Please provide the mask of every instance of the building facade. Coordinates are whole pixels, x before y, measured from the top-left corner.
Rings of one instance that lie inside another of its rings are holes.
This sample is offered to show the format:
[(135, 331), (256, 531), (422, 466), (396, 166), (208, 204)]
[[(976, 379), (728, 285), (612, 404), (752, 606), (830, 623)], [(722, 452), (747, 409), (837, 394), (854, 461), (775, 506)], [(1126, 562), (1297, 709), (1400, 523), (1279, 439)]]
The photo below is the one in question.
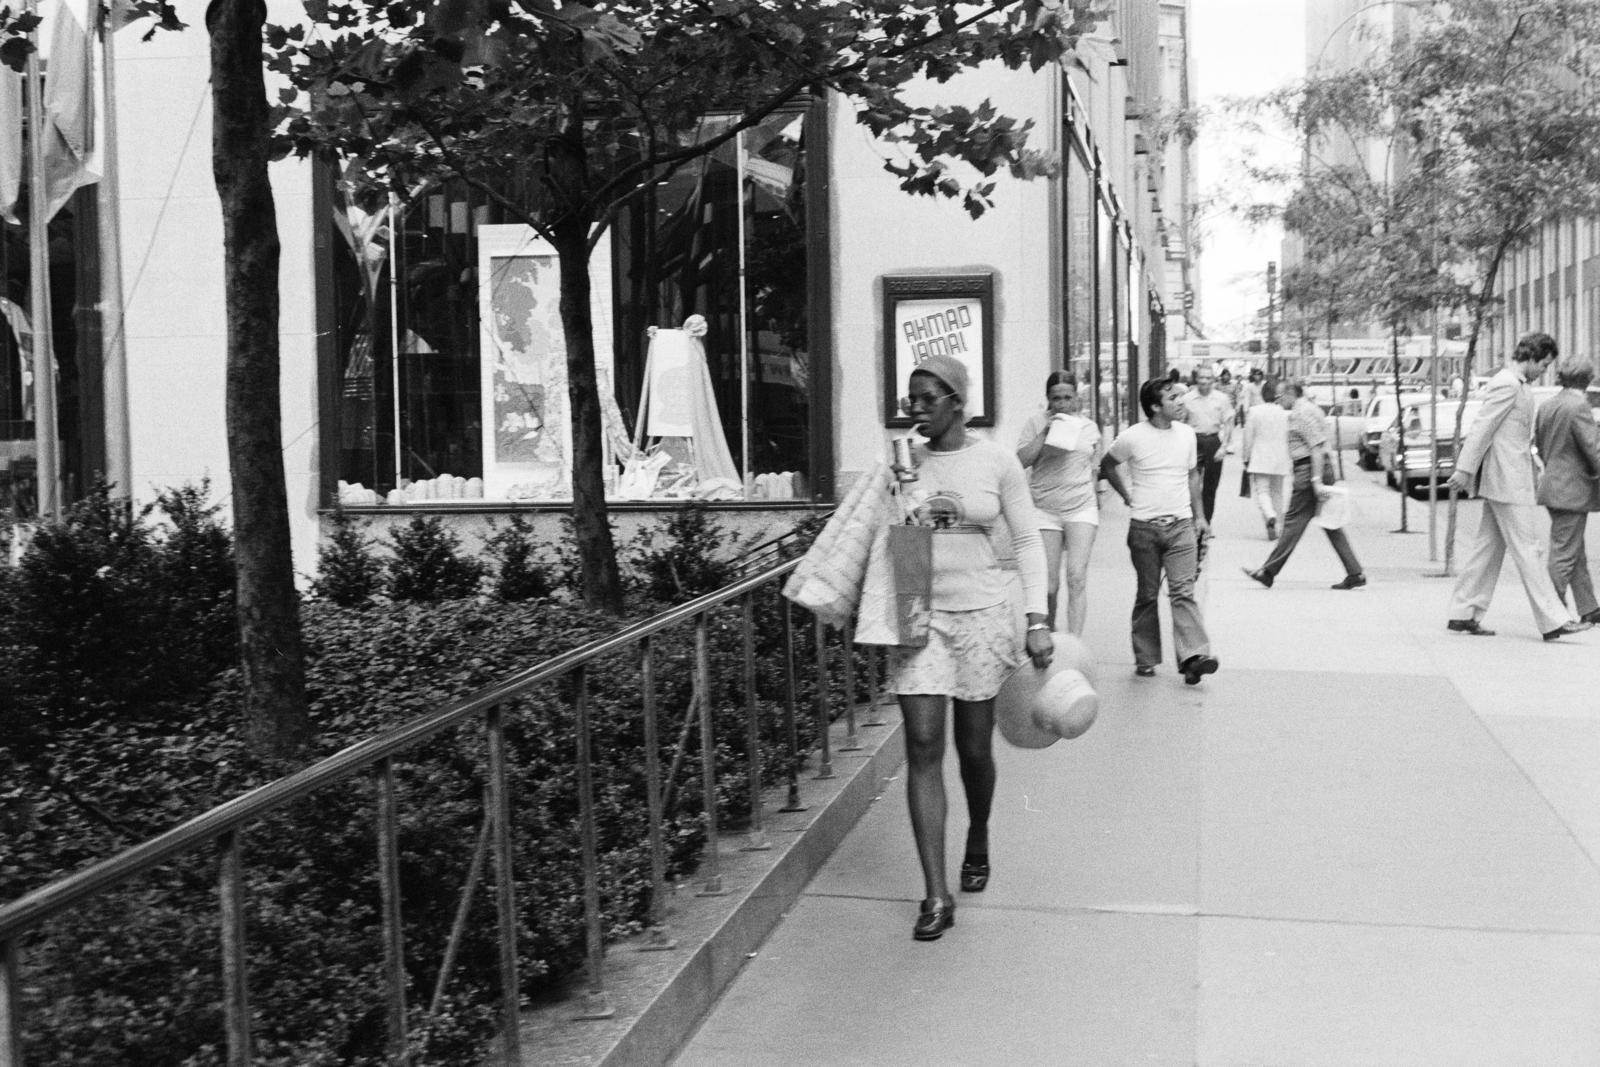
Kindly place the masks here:
[[(1108, 434), (1137, 419), (1136, 385), (1163, 367), (1166, 335), (1186, 329), (1185, 298), (1196, 286), (1187, 236), (1195, 189), (1188, 140), (1163, 131), (1162, 118), (1188, 105), (1187, 3), (1125, 0), (1070, 62), (1035, 73), (983, 68), (923, 91), (933, 100), (972, 103), (989, 96), (1003, 112), (1035, 121), (1034, 146), (1061, 162), (1050, 178), (999, 181), (993, 208), (974, 221), (955, 203), (905, 196), (882, 168), (889, 149), (873, 140), (844, 99), (818, 98), (777, 114), (673, 177), (599, 242), (591, 274), (608, 456), (607, 494), (620, 528), (697, 498), (750, 528), (788, 526), (793, 512), (829, 504), (906, 429), (894, 403), (921, 353), (948, 350), (973, 368), (975, 426), (1008, 444), (1043, 399), (1045, 375), (1066, 366), (1084, 381), (1091, 409)], [(289, 160), (272, 166), (282, 250), (281, 386), (284, 448), (297, 570), (311, 572), (323, 521), (337, 505), (384, 525), (426, 511), (468, 528), (516, 510), (553, 530), (571, 502), (564, 342), (555, 313), (553, 256), (534, 235), (470, 189), (441, 187), (375, 211), (345, 201), (329, 173)], [(227, 503), (221, 222), (209, 165), (210, 112), (205, 35), (191, 31), (118, 43), (113, 71), (123, 294), (120, 325), (103, 302), (97, 186), (85, 187), (51, 224), (53, 331), (66, 401), (59, 409), (66, 500), (106, 469), (103, 425), (125, 404), (134, 498), (209, 477), (215, 499)], [(14, 514), (27, 517), (26, 458), (33, 445), (22, 333), (13, 328), (4, 357), (13, 375), (0, 386)], [(105, 395), (99, 379), (107, 330), (125, 342), (126, 395)], [(6, 297), (25, 314), (26, 261), (13, 253), (25, 234), (6, 224)], [(729, 118), (708, 115), (698, 136), (712, 137)], [(179, 10), (194, 25), (204, 12), (192, 3)]]

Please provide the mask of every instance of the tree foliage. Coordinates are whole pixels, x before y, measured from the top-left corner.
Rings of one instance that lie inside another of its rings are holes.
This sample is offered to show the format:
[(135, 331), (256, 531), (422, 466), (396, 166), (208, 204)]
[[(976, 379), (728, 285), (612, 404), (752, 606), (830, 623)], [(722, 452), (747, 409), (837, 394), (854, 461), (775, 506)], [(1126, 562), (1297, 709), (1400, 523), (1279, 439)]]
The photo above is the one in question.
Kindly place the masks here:
[[(1027, 178), (1050, 164), (1027, 146), (1032, 124), (1005, 115), (987, 100), (969, 106), (917, 104), (909, 92), (916, 84), (940, 83), (983, 63), (1038, 70), (1062, 57), (1100, 16), (1094, 0), (996, 0), (977, 6), (941, 0), (625, 0), (604, 5), (537, 0), (513, 5), (494, 0), (328, 0), (313, 7), (314, 26), (269, 27), (270, 66), (288, 80), (278, 108), (279, 151), (338, 161), (350, 192), (359, 199), (404, 198), (445, 179), (464, 182), (550, 242), (559, 254), (574, 451), (574, 516), (587, 603), (616, 611), (622, 593), (603, 491), (601, 427), (587, 271), (590, 252), (623, 210), (687, 165), (708, 156), (779, 109), (830, 91), (852, 102), (859, 122), (892, 149), (884, 165), (908, 194), (956, 198), (974, 218), (990, 206), (1000, 171)], [(712, 114), (724, 117), (709, 135), (703, 121)]]
[[(1314, 76), (1263, 101), (1290, 119), (1307, 144), (1305, 166), (1278, 178), (1297, 189), (1281, 214), (1287, 229), (1303, 241), (1308, 255), (1303, 286), (1334, 280), (1354, 292), (1332, 315), (1378, 320), (1395, 331), (1435, 307), (1464, 310), (1470, 323), (1463, 378), (1470, 379), (1484, 329), (1498, 313), (1495, 287), (1507, 255), (1526, 244), (1547, 221), (1600, 214), (1600, 7), (1591, 0), (1528, 0), (1512, 5), (1493, 0), (1455, 0), (1419, 11), (1416, 22), (1363, 67)], [(1447, 570), (1453, 547), (1455, 503), (1452, 499), (1446, 549)]]

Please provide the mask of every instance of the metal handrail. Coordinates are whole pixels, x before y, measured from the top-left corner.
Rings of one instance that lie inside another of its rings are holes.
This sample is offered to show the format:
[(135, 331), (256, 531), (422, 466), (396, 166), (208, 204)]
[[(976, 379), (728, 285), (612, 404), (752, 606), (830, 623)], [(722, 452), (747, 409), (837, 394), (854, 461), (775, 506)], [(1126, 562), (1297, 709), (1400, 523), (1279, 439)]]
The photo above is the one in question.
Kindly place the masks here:
[[(377, 773), (379, 786), (380, 863), (392, 867), (394, 836), (393, 757), (475, 717), (483, 716), (489, 739), (489, 774), (483, 845), (494, 839), (502, 921), (502, 967), (515, 972), (514, 931), (503, 928), (514, 903), (506, 865), (510, 858), (509, 804), (505, 789), (504, 705), (536, 686), (567, 675), (577, 678), (580, 762), (587, 758), (586, 666), (598, 658), (637, 645), (648, 677), (653, 635), (694, 619), (696, 625), (697, 667), (704, 684), (708, 612), (744, 598), (744, 628), (751, 629), (753, 592), (788, 575), (801, 561), (794, 558), (556, 656), (454, 702), (350, 746), (303, 769), (248, 791), (152, 838), (0, 906), (0, 1067), (21, 1063), (18, 1011), (19, 947), (28, 932), (87, 899), (213, 841), (220, 841), (224, 939), (223, 968), (229, 993), (230, 1062), (249, 1063), (251, 1045), (244, 973), (243, 923), (236, 910), (243, 891), (240, 876), (243, 828), (296, 800), (365, 771)], [(397, 872), (380, 872), (386, 894), (394, 890), (395, 900), (386, 900), (386, 948), (395, 967), (404, 947), (398, 936)], [(827, 745), (827, 656), (818, 622), (818, 668), (823, 672), (816, 707), (822, 738), (821, 777), (831, 777)], [(514, 1062), (516, 994), (512, 984), (503, 1011), (506, 1062)], [(788, 668), (788, 731), (792, 750), (794, 685), (792, 633), (787, 605), (784, 612)], [(751, 642), (745, 635), (747, 713), (755, 715)], [(404, 1000), (391, 1013), (391, 1041), (404, 1046)], [(591, 963), (598, 962), (599, 915), (589, 915)], [(702, 744), (709, 744), (710, 698), (701, 694)], [(759, 768), (751, 772), (756, 833), (760, 830)], [(846, 704), (850, 739), (855, 736), (853, 683)], [(715, 823), (708, 835), (708, 859), (715, 879)], [(588, 811), (587, 766), (580, 777), (580, 800)], [(791, 806), (799, 801), (792, 757), (789, 786)], [(585, 867), (592, 868), (592, 834), (585, 834)], [(653, 695), (647, 694), (646, 715), (654, 719)], [(394, 1011), (399, 1012), (399, 1038), (395, 1037)], [(585, 882), (594, 881), (593, 869), (586, 869)], [(659, 915), (659, 901), (652, 901), (652, 914)], [(853, 675), (846, 654), (846, 677)]]
[(521, 695), (526, 689), (560, 676), (597, 657), (614, 652), (729, 601), (790, 572), (800, 560), (792, 560), (717, 591), (711, 592), (611, 635), (572, 649), (466, 698), (346, 748), (302, 770), (249, 791), (148, 840), (0, 906), (0, 941), (10, 940), (99, 891), (126, 880), (322, 788), (349, 777), (497, 705)]

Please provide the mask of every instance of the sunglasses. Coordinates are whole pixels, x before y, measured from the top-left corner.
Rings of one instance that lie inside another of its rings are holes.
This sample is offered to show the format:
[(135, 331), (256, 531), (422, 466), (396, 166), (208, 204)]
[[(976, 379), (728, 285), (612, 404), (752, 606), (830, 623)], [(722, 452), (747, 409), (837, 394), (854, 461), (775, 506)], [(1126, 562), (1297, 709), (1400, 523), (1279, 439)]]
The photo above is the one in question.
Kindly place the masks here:
[(958, 395), (952, 392), (941, 394), (917, 394), (899, 398), (898, 403), (899, 409), (903, 414), (910, 415), (915, 407), (919, 405), (924, 409), (930, 409), (940, 401)]

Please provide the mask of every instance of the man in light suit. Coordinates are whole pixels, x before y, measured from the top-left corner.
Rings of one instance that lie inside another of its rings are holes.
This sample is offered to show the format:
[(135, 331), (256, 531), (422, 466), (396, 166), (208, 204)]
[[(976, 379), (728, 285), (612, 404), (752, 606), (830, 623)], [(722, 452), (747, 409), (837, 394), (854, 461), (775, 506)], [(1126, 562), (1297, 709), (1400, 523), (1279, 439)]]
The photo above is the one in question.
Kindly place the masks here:
[(1542, 537), (1537, 524), (1536, 477), (1532, 448), (1535, 407), (1529, 387), (1558, 356), (1556, 342), (1546, 333), (1532, 333), (1518, 341), (1511, 363), (1493, 376), (1485, 387), (1483, 404), (1460, 449), (1447, 485), (1462, 494), (1474, 490), (1484, 500), (1480, 528), (1453, 589), (1447, 626), (1450, 630), (1482, 636), (1494, 635), (1478, 621), (1488, 609), (1505, 555), (1510, 553), (1531, 604), (1539, 630), (1547, 642), (1592, 628), (1592, 624), (1573, 619), (1552, 583)]
[(1557, 379), (1563, 390), (1540, 405), (1535, 420), (1535, 438), (1544, 469), (1538, 483), (1537, 502), (1548, 510), (1551, 520), (1550, 573), (1557, 596), (1563, 598), (1570, 583), (1574, 607), (1582, 623), (1600, 623), (1600, 613), (1585, 551), (1586, 522), (1589, 511), (1600, 511), (1600, 433), (1585, 395), (1594, 373), (1584, 357), (1568, 356), (1557, 365)]

